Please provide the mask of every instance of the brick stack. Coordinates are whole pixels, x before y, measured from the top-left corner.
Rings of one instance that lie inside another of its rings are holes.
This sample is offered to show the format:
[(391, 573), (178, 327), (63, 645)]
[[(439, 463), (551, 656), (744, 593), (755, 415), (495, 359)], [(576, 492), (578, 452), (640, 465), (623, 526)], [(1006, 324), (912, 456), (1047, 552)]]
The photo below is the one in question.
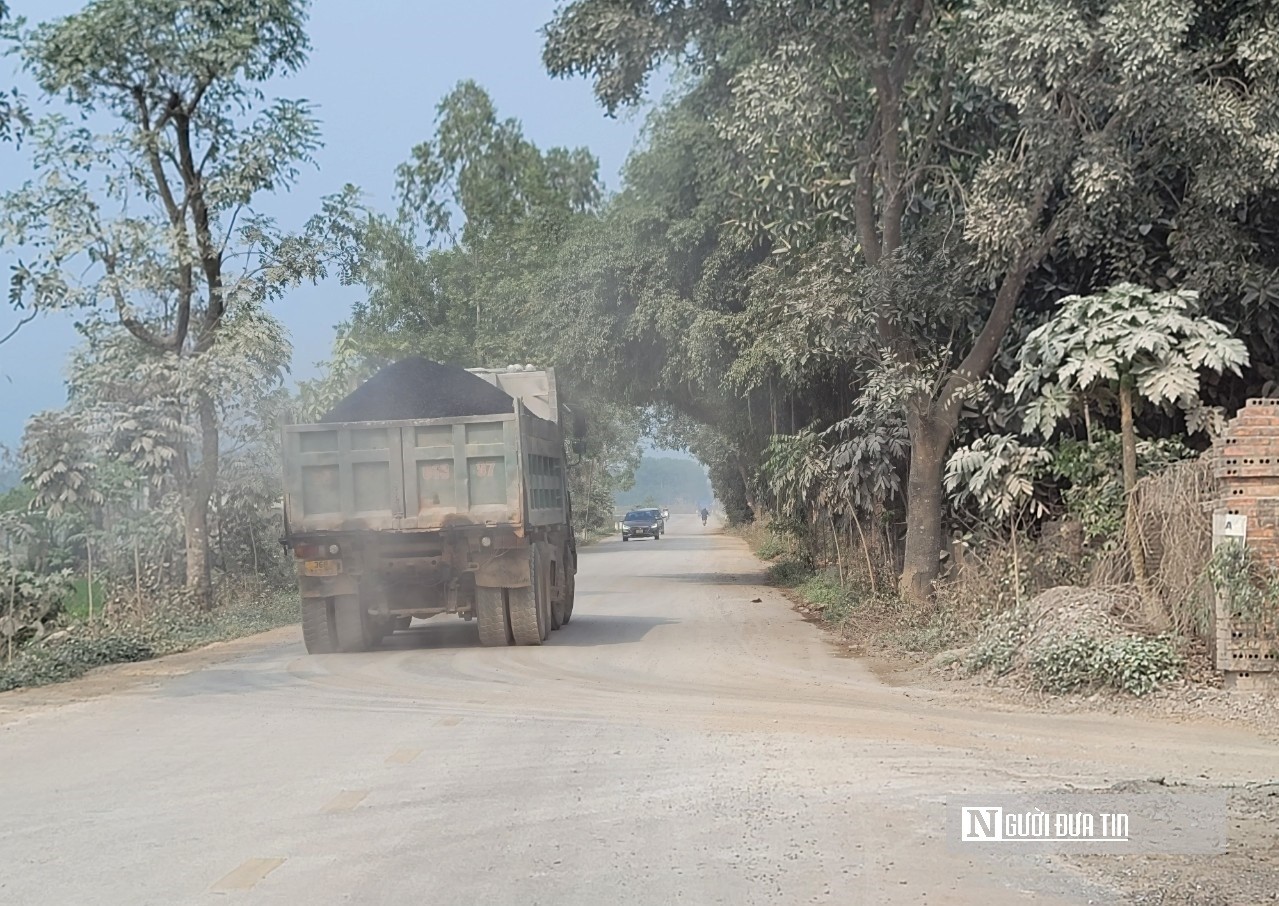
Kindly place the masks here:
[[(1217, 445), (1214, 471), (1219, 483), (1220, 495), (1214, 512), (1247, 517), (1245, 542), (1264, 563), (1279, 568), (1279, 399), (1252, 399), (1237, 413)], [(1245, 620), (1229, 612), (1224, 600), (1219, 596), (1216, 611), (1216, 667), (1223, 672), (1226, 686), (1240, 688), (1279, 687), (1279, 622), (1272, 613), (1269, 619)]]

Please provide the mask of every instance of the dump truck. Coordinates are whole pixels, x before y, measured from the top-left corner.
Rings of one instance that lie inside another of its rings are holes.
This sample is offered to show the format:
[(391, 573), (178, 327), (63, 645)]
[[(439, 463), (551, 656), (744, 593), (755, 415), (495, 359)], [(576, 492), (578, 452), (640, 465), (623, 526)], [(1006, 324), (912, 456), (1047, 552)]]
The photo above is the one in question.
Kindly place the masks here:
[[(334, 421), (284, 425), (285, 546), (292, 552), (299, 586), (305, 647), (312, 654), (369, 650), (398, 629), (408, 629), (412, 619), (448, 613), (477, 622), (479, 641), (485, 646), (538, 645), (572, 618), (577, 559), (565, 465), (565, 439), (560, 424), (576, 421), (562, 408), (553, 369), (514, 366), (502, 369), (466, 369), (466, 382), (477, 378), (500, 390), (505, 403), (475, 414), (451, 414), (446, 417)], [(404, 414), (404, 410), (387, 409), (378, 396), (381, 414)], [(339, 405), (337, 418), (351, 415)]]

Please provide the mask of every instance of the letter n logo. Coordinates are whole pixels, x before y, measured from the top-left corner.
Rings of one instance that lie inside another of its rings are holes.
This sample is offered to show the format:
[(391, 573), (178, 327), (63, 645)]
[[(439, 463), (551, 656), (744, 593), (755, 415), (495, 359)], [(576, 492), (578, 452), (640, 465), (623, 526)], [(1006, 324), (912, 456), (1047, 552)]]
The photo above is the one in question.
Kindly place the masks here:
[(1002, 840), (1002, 807), (961, 807), (961, 842), (977, 842)]

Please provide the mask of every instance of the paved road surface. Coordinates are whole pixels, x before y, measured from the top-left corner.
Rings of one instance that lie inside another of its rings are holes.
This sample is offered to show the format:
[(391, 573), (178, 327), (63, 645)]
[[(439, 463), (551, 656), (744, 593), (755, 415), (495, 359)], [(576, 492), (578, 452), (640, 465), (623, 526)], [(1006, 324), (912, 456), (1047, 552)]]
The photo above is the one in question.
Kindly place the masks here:
[(859, 661), (834, 656), (818, 630), (800, 619), (777, 593), (756, 586), (759, 569), (738, 541), (684, 517), (661, 542), (605, 543), (583, 552), (575, 620), (543, 648), (481, 649), (472, 624), (442, 618), (396, 637), (389, 651), (307, 658), (293, 628), (211, 650), (108, 671), (76, 684), (0, 697), (0, 897), (6, 904), (582, 904), (1022, 903), (1082, 903), (1108, 895), (1068, 866), (1004, 852), (959, 853), (942, 840), (941, 797), (966, 790), (1031, 790), (1160, 776), (1228, 781), (1270, 778), (1279, 749), (1231, 728), (964, 709), (946, 694), (886, 687)]

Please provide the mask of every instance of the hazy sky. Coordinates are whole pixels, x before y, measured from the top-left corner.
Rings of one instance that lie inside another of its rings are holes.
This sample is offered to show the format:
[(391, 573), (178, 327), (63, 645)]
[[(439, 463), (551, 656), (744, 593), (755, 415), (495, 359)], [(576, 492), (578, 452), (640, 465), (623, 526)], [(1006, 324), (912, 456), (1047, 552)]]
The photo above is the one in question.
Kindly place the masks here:
[[(318, 106), (326, 145), (318, 154), (319, 170), (307, 173), (292, 194), (265, 199), (258, 207), (290, 226), (300, 224), (317, 206), (319, 198), (350, 182), (362, 187), (370, 204), (388, 210), (393, 204), (394, 167), (407, 158), (411, 146), (433, 134), (434, 106), (460, 79), (474, 79), (491, 93), (501, 116), (521, 119), (527, 135), (539, 145), (587, 145), (599, 158), (607, 186), (617, 188), (619, 170), (642, 125), (638, 116), (609, 121), (595, 104), (587, 82), (553, 80), (542, 69), (540, 29), (552, 16), (557, 0), (364, 0), (313, 0), (309, 32), (313, 48), (308, 66), (284, 86), (286, 96), (307, 98)], [(53, 315), (26, 325), (15, 338), (0, 346), (0, 444), (15, 445), (26, 419), (34, 412), (64, 404), (63, 369), (67, 354), (77, 339), (70, 317)], [(332, 283), (300, 289), (274, 310), (293, 334), (295, 378), (313, 373), (314, 363), (327, 357), (335, 325), (344, 319), (362, 290)], [(76, 11), (83, 4), (66, 0), (12, 0), (13, 13), (38, 21)], [(9, 146), (0, 144), (0, 189), (16, 188), (27, 175), (26, 158)], [(0, 58), (0, 83), (25, 85), (12, 58)], [(0, 295), (0, 337), (15, 323), (15, 315)], [(0, 267), (6, 278), (14, 256), (0, 251)]]

